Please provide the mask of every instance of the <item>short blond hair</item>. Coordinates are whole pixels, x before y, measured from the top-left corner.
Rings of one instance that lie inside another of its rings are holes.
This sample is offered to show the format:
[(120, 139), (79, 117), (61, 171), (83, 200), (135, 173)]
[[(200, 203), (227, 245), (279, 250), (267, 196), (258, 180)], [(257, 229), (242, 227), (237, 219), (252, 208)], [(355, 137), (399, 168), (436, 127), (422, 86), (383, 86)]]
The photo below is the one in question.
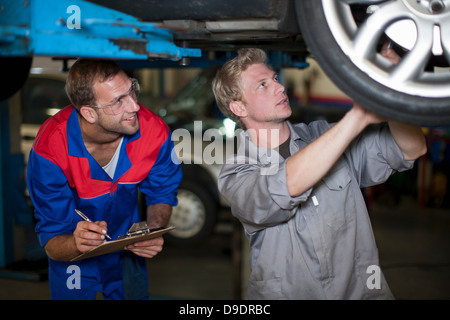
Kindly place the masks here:
[(244, 103), (240, 81), (240, 76), (250, 65), (257, 64), (267, 64), (267, 55), (263, 50), (256, 48), (245, 48), (238, 50), (238, 56), (227, 62), (222, 67), (217, 73), (212, 83), (214, 95), (219, 108), (224, 115), (236, 122), (239, 127), (246, 129), (239, 116), (235, 115), (230, 108), (230, 103), (233, 101), (243, 101)]

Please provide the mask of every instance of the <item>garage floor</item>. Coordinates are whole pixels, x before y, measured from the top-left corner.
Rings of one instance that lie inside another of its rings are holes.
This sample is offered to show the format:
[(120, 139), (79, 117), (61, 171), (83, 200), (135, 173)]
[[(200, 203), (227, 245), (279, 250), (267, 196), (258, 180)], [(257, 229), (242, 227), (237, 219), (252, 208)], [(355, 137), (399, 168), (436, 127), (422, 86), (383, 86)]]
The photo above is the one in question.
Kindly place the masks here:
[[(406, 198), (398, 205), (385, 205), (380, 202), (373, 204), (370, 210), (374, 229), (379, 249), (381, 264), (390, 287), (397, 299), (450, 299), (450, 210), (436, 209), (420, 209), (413, 200)], [(178, 248), (167, 244), (163, 252), (147, 264), (150, 274), (150, 292), (153, 299), (235, 299), (237, 289), (232, 259), (232, 239), (233, 229), (231, 223), (223, 223), (209, 241), (196, 248)], [(16, 280), (4, 276), (0, 281), (0, 299), (49, 299), (48, 281), (32, 281)], [(36, 272), (45, 270), (45, 266), (36, 264)]]

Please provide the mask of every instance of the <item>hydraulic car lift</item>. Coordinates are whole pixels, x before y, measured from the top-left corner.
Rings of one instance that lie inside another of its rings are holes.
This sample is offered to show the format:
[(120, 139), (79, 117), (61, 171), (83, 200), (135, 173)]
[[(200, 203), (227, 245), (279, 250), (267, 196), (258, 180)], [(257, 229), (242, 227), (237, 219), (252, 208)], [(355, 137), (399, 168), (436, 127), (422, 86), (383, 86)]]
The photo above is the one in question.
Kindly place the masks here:
[[(1, 0), (0, 5), (0, 58), (11, 72), (3, 72), (5, 80), (11, 77), (20, 79), (8, 82), (9, 88), (2, 88), (0, 110), (0, 154), (0, 268), (5, 268), (14, 262), (14, 225), (22, 223), (32, 223), (32, 216), (27, 209), (24, 193), (24, 166), (23, 155), (13, 155), (10, 151), (10, 138), (8, 98), (21, 87), (28, 74), (33, 56), (47, 56), (64, 58), (83, 57), (93, 57), (140, 61), (159, 60), (183, 61), (189, 57), (201, 57), (201, 50), (178, 47), (174, 44), (171, 30), (161, 25), (140, 21), (132, 16), (85, 1), (51, 0)], [(16, 74), (24, 68), (23, 76)], [(27, 62), (29, 57), (30, 64), (24, 67)]]
[(133, 59), (144, 60), (156, 58), (179, 60), (185, 57), (197, 57), (201, 55), (201, 51), (197, 49), (182, 48), (174, 45), (171, 30), (162, 25), (140, 21), (135, 17), (85, 1), (51, 0), (2, 0), (0, 11), (0, 55), (5, 56), (20, 56), (41, 55), (71, 57), (95, 57), (119, 59)]

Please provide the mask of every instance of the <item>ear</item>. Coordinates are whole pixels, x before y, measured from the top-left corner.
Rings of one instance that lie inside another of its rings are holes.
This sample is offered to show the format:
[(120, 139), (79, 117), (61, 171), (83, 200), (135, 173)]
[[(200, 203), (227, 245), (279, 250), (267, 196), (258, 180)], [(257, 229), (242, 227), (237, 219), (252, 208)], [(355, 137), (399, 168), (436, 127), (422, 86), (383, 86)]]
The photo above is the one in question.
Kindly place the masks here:
[(230, 110), (236, 115), (240, 117), (245, 117), (247, 116), (247, 112), (245, 106), (242, 102), (243, 101), (231, 101), (229, 107), (230, 105)]
[(96, 122), (98, 118), (98, 115), (96, 111), (92, 108), (88, 106), (81, 106), (80, 111), (80, 115), (88, 122), (92, 124)]

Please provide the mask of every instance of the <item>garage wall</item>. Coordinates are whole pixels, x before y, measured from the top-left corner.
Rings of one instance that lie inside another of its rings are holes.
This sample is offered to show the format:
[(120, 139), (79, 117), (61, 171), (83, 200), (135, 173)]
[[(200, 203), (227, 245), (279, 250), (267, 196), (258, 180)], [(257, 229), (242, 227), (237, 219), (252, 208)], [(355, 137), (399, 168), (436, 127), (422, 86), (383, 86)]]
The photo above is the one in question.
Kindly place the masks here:
[(306, 61), (311, 65), (307, 68), (303, 70), (291, 68), (283, 70), (283, 83), (287, 86), (292, 88), (294, 96), (297, 97), (303, 106), (307, 105), (312, 102), (316, 102), (326, 104), (351, 104), (351, 99), (340, 90), (328, 77), (323, 71), (315, 60), (310, 58)]

